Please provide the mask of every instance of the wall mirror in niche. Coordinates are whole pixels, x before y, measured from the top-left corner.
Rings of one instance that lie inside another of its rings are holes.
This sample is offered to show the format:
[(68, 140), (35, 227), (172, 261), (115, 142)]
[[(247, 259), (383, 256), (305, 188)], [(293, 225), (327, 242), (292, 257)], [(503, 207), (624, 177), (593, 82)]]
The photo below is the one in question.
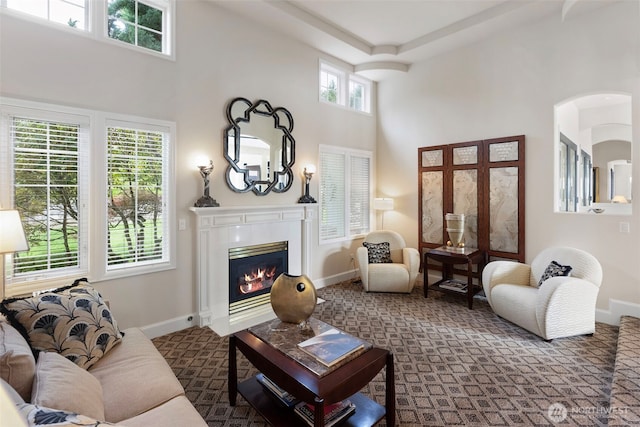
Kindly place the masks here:
[(293, 129), (293, 119), (291, 113), (283, 107), (273, 108), (266, 100), (259, 100), (254, 103), (244, 98), (235, 98), (227, 105), (226, 114), (229, 125), (224, 132), (224, 155), (229, 164), (226, 173), (227, 184), (234, 192), (244, 192), (253, 191), (256, 195), (263, 196), (272, 191), (278, 193), (286, 192), (293, 184), (293, 174), (292, 167), (295, 161), (295, 141), (291, 133)]
[(632, 198), (631, 188), (632, 182), (632, 116), (631, 95), (622, 93), (598, 93), (573, 98), (555, 105), (556, 141), (555, 196), (555, 211), (562, 212), (619, 214), (631, 214)]

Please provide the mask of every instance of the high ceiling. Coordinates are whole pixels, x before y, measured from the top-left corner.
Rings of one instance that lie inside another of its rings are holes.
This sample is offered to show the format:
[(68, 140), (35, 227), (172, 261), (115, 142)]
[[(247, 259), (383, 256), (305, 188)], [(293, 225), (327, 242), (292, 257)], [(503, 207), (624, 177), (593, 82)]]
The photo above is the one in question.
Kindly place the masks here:
[(468, 44), (495, 33), (509, 30), (549, 15), (556, 15), (558, 20), (569, 19), (571, 15), (606, 4), (613, 0), (304, 0), (209, 0), (223, 7), (318, 49), (353, 66), (356, 72), (374, 80), (381, 80), (391, 72), (406, 72), (412, 64), (449, 50)]

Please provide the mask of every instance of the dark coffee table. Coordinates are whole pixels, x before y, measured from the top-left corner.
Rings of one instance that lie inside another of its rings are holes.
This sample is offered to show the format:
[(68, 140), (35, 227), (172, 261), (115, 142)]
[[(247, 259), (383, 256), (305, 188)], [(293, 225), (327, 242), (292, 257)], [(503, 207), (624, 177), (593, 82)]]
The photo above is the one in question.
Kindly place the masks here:
[[(256, 368), (280, 387), (303, 401), (314, 404), (316, 413), (324, 413), (324, 406), (349, 398), (356, 406), (356, 412), (340, 423), (340, 426), (371, 426), (386, 417), (387, 426), (395, 427), (395, 391), (393, 354), (388, 350), (372, 347), (339, 365), (319, 374), (307, 366), (306, 362), (297, 355), (293, 359), (285, 343), (278, 342), (277, 347), (271, 344), (264, 335), (258, 336), (249, 329), (231, 335), (229, 339), (229, 360), (228, 383), (229, 398), (231, 406), (235, 406), (238, 391), (270, 424), (277, 426), (303, 426), (307, 425), (294, 413), (293, 408), (286, 408), (278, 403), (260, 384), (255, 376), (238, 383), (237, 370), (236, 349), (240, 351)], [(383, 369), (386, 368), (386, 384), (385, 407), (358, 392), (364, 387)], [(324, 418), (316, 417), (315, 427), (324, 427)], [(281, 336), (290, 336), (284, 332)]]

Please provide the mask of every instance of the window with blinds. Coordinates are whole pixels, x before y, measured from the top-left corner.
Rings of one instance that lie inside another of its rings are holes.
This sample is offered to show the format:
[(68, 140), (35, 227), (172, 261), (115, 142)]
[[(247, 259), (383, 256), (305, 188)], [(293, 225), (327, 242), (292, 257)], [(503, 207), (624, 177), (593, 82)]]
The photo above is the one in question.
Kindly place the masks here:
[(29, 251), (14, 254), (11, 261), (11, 277), (16, 281), (38, 278), (48, 274), (77, 273), (86, 268), (86, 258), (81, 250), (86, 243), (84, 213), (81, 208), (86, 205), (85, 181), (87, 174), (86, 142), (82, 143), (83, 136), (86, 132), (86, 124), (70, 121), (54, 121), (15, 116), (10, 117), (10, 137), (13, 167), (13, 204), (20, 213), (30, 247)]
[(371, 163), (372, 153), (346, 149), (339, 147), (321, 146), (319, 171), (320, 183), (320, 215), (319, 222), (321, 242), (335, 241), (347, 239), (370, 232), (371, 173)]
[(108, 249), (107, 260), (108, 270), (124, 264), (147, 263), (167, 260), (167, 234), (166, 229), (168, 222), (164, 199), (167, 180), (168, 134), (164, 132), (109, 126), (107, 130), (107, 190), (108, 204), (107, 239)]
[(174, 151), (175, 124), (170, 122), (12, 99), (2, 97), (0, 104), (0, 208), (16, 208), (20, 213), (30, 250), (6, 257), (6, 295), (18, 295), (69, 284), (71, 279), (82, 277), (95, 281), (165, 270), (175, 268), (175, 228), (171, 227), (175, 216), (175, 196)]

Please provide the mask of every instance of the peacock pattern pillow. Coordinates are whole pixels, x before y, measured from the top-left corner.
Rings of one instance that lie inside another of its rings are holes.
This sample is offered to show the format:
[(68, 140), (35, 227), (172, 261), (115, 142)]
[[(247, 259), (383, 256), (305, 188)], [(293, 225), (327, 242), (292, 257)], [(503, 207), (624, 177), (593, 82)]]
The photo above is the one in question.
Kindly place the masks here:
[(561, 264), (555, 261), (552, 261), (545, 270), (538, 283), (538, 286), (542, 286), (543, 282), (552, 277), (565, 276), (569, 276), (572, 269), (572, 267), (567, 265), (567, 266)]
[(377, 263), (391, 263), (390, 244), (389, 242), (375, 243), (363, 242), (363, 245), (367, 248), (368, 252), (368, 261), (370, 264)]
[(34, 297), (9, 299), (2, 302), (0, 309), (17, 329), (24, 335), (36, 356), (41, 351), (51, 351), (59, 353), (79, 366), (86, 369), (95, 363), (123, 338), (109, 308), (103, 300), (100, 294), (83, 279), (79, 279), (71, 286), (40, 294)]
[(44, 407), (28, 403), (16, 404), (16, 408), (21, 416), (27, 423), (28, 427), (36, 427), (51, 426), (62, 427), (83, 426), (87, 427), (110, 426), (115, 426), (113, 424), (97, 420), (90, 417), (66, 411)]

